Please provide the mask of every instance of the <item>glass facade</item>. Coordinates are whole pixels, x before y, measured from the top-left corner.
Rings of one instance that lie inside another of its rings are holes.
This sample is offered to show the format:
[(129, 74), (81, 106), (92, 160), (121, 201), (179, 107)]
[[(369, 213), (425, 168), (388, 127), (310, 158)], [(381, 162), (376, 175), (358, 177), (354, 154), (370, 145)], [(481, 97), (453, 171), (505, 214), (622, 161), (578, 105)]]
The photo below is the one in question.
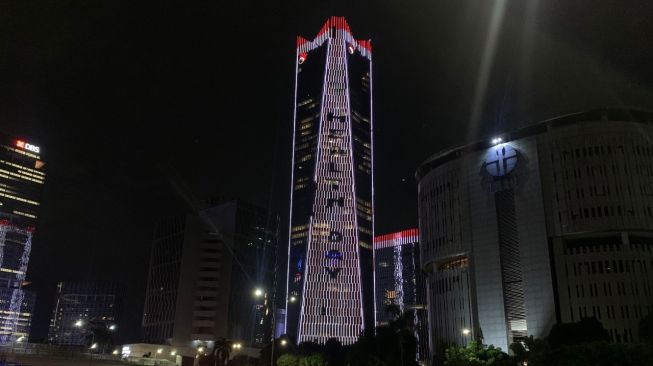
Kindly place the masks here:
[(330, 17), (312, 42), (298, 36), (297, 45), (295, 110), (289, 239), (288, 285), (286, 304), (286, 333), (300, 342), (311, 341), (324, 342), (330, 338), (338, 338), (344, 344), (354, 343), (363, 328), (374, 328), (373, 251), (372, 152), (371, 69), (371, 42), (354, 39), (344, 17)]
[(45, 180), (44, 163), (40, 157), (40, 147), (23, 139), (0, 134), (0, 300), (0, 343), (10, 342), (28, 336), (32, 309), (34, 302), (34, 295), (23, 289), (36, 222), (40, 205), (43, 186)]
[[(275, 277), (270, 275), (274, 271), (277, 245), (278, 216), (269, 214), (266, 210), (239, 200), (219, 198), (202, 202), (197, 213), (161, 221), (157, 226), (153, 243), (143, 320), (143, 340), (152, 343), (163, 343), (177, 346), (200, 345), (209, 345), (218, 338), (226, 338), (254, 347), (262, 347), (271, 340), (274, 286)], [(262, 290), (258, 297), (255, 293), (255, 289)]]
[[(101, 326), (106, 328), (116, 324), (119, 305), (118, 287), (116, 283), (106, 282), (60, 282), (57, 287), (55, 305), (49, 327), (48, 340), (51, 344), (84, 346), (89, 342), (88, 336), (93, 331), (93, 327)], [(77, 323), (80, 319), (82, 323)]]

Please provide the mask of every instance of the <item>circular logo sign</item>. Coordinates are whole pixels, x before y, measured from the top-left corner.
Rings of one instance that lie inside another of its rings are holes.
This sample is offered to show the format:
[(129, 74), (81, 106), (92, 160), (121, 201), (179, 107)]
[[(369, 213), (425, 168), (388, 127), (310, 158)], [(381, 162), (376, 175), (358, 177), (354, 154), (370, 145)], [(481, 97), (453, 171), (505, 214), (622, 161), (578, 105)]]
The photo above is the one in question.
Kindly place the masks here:
[(490, 175), (497, 177), (501, 177), (510, 173), (516, 165), (517, 161), (517, 152), (513, 147), (507, 144), (500, 144), (490, 148), (485, 157), (485, 168)]

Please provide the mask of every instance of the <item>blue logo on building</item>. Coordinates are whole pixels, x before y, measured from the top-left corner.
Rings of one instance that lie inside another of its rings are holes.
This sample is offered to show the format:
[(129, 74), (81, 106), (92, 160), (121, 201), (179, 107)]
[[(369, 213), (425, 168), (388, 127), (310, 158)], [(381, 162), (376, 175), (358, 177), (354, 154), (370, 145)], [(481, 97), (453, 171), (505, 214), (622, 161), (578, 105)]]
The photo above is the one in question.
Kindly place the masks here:
[(485, 157), (485, 170), (491, 175), (497, 177), (502, 177), (510, 173), (515, 168), (517, 161), (517, 152), (513, 147), (507, 144), (500, 144), (490, 148)]
[(331, 249), (325, 253), (325, 268), (330, 277), (334, 279), (337, 277), (342, 268), (343, 255), (340, 251), (335, 249)]

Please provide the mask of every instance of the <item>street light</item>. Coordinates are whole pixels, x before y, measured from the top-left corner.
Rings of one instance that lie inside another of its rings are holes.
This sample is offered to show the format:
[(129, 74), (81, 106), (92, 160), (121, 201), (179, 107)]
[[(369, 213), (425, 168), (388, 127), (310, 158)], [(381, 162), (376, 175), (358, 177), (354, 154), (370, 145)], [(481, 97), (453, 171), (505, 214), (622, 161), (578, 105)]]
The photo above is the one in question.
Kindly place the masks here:
[(159, 354), (160, 354), (164, 351), (162, 350), (164, 349), (161, 348), (157, 349), (156, 353)]
[(286, 346), (287, 345), (287, 341), (284, 339), (282, 339), (280, 343), (282, 346)]
[(90, 348), (91, 349), (96, 349), (98, 347), (98, 343), (93, 343)]
[(261, 297), (264, 293), (262, 289), (258, 288), (257, 287), (254, 291), (254, 295), (257, 297)]
[(289, 300), (292, 304), (293, 303), (298, 299), (294, 296), (291, 296)]
[(176, 350), (172, 350), (170, 353), (171, 356), (175, 356), (176, 354)]
[(80, 318), (80, 320), (77, 320), (74, 324), (75, 327), (81, 327), (83, 326), (83, 322)]
[(117, 349), (113, 351), (112, 354), (114, 355), (118, 355), (119, 351)]
[(200, 353), (200, 354), (204, 352), (204, 347), (199, 347), (198, 349), (198, 353)]
[(462, 334), (465, 336), (468, 336), (471, 332), (471, 330), (467, 328), (465, 328), (462, 330)]
[(111, 331), (115, 331), (117, 328), (118, 327), (114, 324), (112, 324), (107, 328)]
[(242, 344), (240, 343), (234, 343), (232, 347), (237, 350), (242, 348)]
[(21, 343), (25, 338), (25, 336), (20, 336), (16, 341), (17, 343)]

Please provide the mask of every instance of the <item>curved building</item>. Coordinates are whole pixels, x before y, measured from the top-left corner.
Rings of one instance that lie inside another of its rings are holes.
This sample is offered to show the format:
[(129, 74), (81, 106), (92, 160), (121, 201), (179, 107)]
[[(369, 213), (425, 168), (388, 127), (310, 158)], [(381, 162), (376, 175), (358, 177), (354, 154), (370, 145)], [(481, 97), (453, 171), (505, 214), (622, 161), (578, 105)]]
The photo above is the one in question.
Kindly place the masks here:
[(574, 322), (587, 317), (596, 317), (609, 332), (614, 342), (638, 341), (638, 320), (653, 311), (653, 113), (637, 110), (603, 109), (559, 117), (483, 141), (435, 154), (418, 168), (420, 237), (422, 266), (427, 276), (427, 294), (432, 347), (452, 343), (462, 344), (477, 338), (506, 350), (509, 344), (526, 336), (545, 337), (555, 323)]

